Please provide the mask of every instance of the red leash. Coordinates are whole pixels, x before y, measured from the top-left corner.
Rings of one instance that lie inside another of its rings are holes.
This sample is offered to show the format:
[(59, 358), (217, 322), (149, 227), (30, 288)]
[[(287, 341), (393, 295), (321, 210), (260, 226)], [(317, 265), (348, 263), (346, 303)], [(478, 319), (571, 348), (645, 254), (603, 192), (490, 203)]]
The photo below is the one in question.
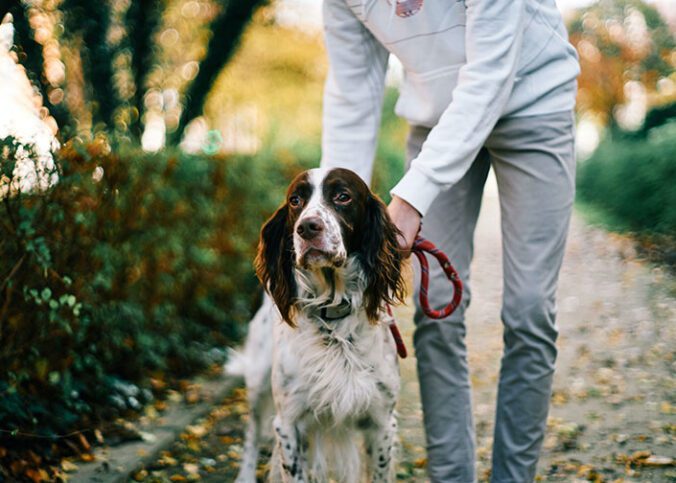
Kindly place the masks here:
[(395, 342), (397, 352), (399, 356), (403, 359), (407, 357), (407, 350), (404, 342), (397, 325), (391, 309), (391, 305), (387, 304), (386, 307), (388, 314), (390, 318), (389, 327)]
[[(412, 251), (418, 259), (421, 267), (421, 282), (419, 296), (420, 305), (425, 315), (432, 319), (441, 319), (447, 317), (455, 311), (461, 302), (463, 287), (459, 276), (446, 255), (442, 252), (431, 242), (419, 236), (415, 240), (412, 249)], [(431, 309), (428, 298), (429, 278), (429, 263), (424, 253), (428, 253), (436, 258), (453, 287), (453, 297), (449, 304), (440, 310)], [(404, 343), (393, 316), (390, 306), (387, 304), (387, 311), (391, 319), (390, 327), (396, 346), (398, 354), (401, 358), (407, 358), (407, 351)]]
[[(419, 236), (414, 241), (412, 250), (420, 262), (421, 270), (421, 284), (420, 288), (419, 299), (423, 311), (430, 319), (441, 319), (446, 317), (453, 313), (459, 305), (462, 297), (463, 286), (459, 276), (446, 255), (442, 252), (431, 242)], [(428, 297), (429, 275), (429, 265), (424, 253), (428, 253), (436, 258), (453, 287), (453, 297), (450, 303), (440, 310), (435, 310), (430, 307)]]

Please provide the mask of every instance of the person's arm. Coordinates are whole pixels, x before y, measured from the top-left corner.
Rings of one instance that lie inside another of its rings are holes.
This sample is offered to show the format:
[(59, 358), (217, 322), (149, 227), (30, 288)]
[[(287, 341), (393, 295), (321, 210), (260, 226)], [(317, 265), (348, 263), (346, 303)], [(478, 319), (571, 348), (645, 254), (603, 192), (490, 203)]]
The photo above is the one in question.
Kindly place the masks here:
[(353, 170), (369, 184), (370, 181), (380, 121), (388, 52), (370, 33), (347, 6), (345, 0), (324, 0), (323, 8), (326, 46), (330, 65), (324, 93), (322, 149), (321, 167), (341, 167)]
[[(396, 198), (397, 208), (390, 210), (394, 219), (399, 218), (398, 211), (402, 200), (423, 215), (440, 192), (449, 188), (464, 176), (503, 112), (512, 90), (521, 46), (524, 26), (524, 0), (466, 0), (466, 63), (459, 71), (458, 83), (453, 92), (452, 101), (442, 115), (438, 123), (431, 131), (418, 157), (412, 161), (411, 168), (391, 192)], [(404, 232), (409, 248), (416, 234)]]

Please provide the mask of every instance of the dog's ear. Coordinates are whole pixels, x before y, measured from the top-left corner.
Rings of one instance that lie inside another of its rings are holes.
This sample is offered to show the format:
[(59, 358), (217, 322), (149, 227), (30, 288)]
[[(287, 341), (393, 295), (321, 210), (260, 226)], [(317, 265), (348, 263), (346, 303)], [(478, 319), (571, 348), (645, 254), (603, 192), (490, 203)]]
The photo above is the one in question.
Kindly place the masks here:
[(255, 263), (256, 273), (259, 279), (271, 296), (280, 312), (283, 320), (292, 326), (296, 326), (291, 318), (291, 314), (296, 295), (296, 284), (293, 274), (293, 259), (294, 255), (292, 238), (287, 227), (288, 207), (286, 204), (275, 212), (262, 228)]
[(373, 322), (377, 321), (379, 311), (383, 304), (393, 304), (403, 301), (405, 294), (405, 288), (402, 271), (402, 255), (398, 243), (399, 230), (391, 221), (383, 201), (370, 193), (366, 205), (366, 211), (362, 228), (362, 237), (360, 250), (363, 267), (367, 275), (368, 281), (364, 296), (365, 307), (368, 318)]

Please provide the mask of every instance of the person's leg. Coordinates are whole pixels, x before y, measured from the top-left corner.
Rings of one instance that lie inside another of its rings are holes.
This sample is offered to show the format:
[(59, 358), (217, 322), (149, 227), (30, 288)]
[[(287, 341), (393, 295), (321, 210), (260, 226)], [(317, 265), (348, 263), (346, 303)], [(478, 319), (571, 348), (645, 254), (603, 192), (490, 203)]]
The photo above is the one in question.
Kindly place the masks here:
[(572, 112), (549, 115), (507, 119), (500, 121), (486, 144), (490, 154), (498, 185), (502, 220), (504, 288), (502, 318), (504, 325), (504, 352), (501, 365), (494, 440), (492, 481), (525, 483), (533, 480), (546, 425), (556, 353), (555, 296), (574, 197), (575, 170), (573, 120)]
[[(463, 300), (460, 307), (447, 319), (431, 320), (422, 313), (418, 301), (419, 268), (417, 262), (413, 263), (416, 269), (415, 317), (416, 327), (414, 338), (427, 443), (428, 473), (432, 482), (475, 482), (475, 446), (471, 404), (470, 385), (466, 355), (464, 313), (470, 301), (469, 268), (473, 250), (473, 234), (480, 208), (483, 189), (489, 167), (487, 152), (482, 151), (466, 175), (451, 190), (444, 192), (436, 199), (423, 219), (422, 235), (447, 254), (458, 272), (464, 285)], [(432, 307), (438, 310), (451, 300), (451, 285), (434, 259), (430, 259), (430, 275), (429, 300)], [(416, 156), (429, 130), (422, 128), (413, 128), (408, 143), (408, 160)]]

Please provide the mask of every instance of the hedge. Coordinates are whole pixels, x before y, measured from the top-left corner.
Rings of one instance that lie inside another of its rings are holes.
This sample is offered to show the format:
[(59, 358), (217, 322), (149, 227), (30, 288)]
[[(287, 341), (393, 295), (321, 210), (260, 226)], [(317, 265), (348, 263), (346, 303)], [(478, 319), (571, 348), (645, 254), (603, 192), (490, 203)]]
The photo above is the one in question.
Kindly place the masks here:
[[(14, 462), (32, 453), (57, 465), (64, 446), (61, 435), (99, 427), (101, 423), (132, 414), (159, 395), (155, 381), (174, 383), (210, 367), (219, 367), (225, 356), (225, 348), (240, 341), (261, 293), (252, 266), (260, 225), (281, 201), (289, 181), (298, 172), (318, 164), (321, 147), (311, 140), (280, 148), (274, 137), (263, 144), (265, 148), (253, 156), (199, 156), (169, 150), (154, 154), (100, 140), (87, 144), (72, 141), (55, 154), (60, 182), (45, 192), (0, 198), (0, 479), (19, 477)], [(392, 114), (396, 93), (388, 91), (374, 178), (375, 190), (384, 198), (403, 172), (403, 145), (406, 127)], [(0, 180), (11, 178), (21, 145), (9, 138), (0, 141)], [(77, 433), (71, 439), (79, 446)]]
[[(225, 346), (240, 340), (259, 290), (251, 265), (261, 223), (277, 205), (288, 181), (298, 170), (317, 161), (316, 149), (295, 152), (265, 152), (253, 157), (204, 157), (175, 153), (149, 154), (134, 149), (116, 148), (114, 153), (104, 140), (86, 145), (68, 144), (56, 156), (60, 169), (60, 182), (46, 193), (12, 196), (0, 200), (0, 422), (0, 446), (35, 446), (37, 441), (51, 442), (51, 436), (82, 428), (141, 407), (153, 397), (148, 379), (164, 374), (174, 378), (185, 377), (212, 364), (222, 363)], [(5, 176), (11, 176), (18, 144), (10, 138), (0, 142), (0, 165)]]
[(615, 227), (644, 234), (676, 236), (676, 121), (653, 130), (647, 138), (605, 140), (588, 160), (581, 162), (578, 167), (577, 182), (577, 191), (579, 200), (601, 210)]

